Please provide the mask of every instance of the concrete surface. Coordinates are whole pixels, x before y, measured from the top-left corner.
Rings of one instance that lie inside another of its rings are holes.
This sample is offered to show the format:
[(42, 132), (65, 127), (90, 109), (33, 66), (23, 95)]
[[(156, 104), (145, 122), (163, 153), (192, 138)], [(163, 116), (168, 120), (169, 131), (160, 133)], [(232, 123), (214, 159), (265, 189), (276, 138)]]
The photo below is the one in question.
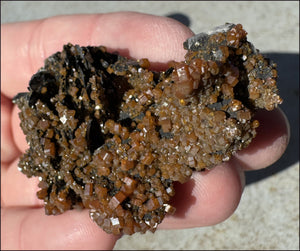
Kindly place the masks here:
[(199, 228), (179, 230), (158, 230), (155, 234), (149, 233), (142, 235), (124, 236), (116, 243), (115, 250), (124, 249), (224, 249), (266, 249), (299, 250), (299, 107), (299, 2), (278, 1), (258, 2), (251, 1), (215, 2), (196, 2), (192, 1), (178, 2), (124, 2), (96, 2), (82, 1), (74, 2), (68, 1), (52, 2), (22, 1), (14, 2), (1, 1), (1, 23), (31, 20), (62, 14), (83, 13), (100, 13), (127, 10), (136, 11), (165, 16), (170, 16), (186, 24), (196, 33), (206, 30), (226, 22), (242, 23), (249, 34), (248, 38), (264, 53), (278, 63), (280, 93), (285, 101), (281, 107), (291, 122), (291, 141), (285, 154), (277, 163), (263, 170), (252, 172), (246, 174), (247, 184), (239, 206), (235, 213), (223, 223), (214, 226)]

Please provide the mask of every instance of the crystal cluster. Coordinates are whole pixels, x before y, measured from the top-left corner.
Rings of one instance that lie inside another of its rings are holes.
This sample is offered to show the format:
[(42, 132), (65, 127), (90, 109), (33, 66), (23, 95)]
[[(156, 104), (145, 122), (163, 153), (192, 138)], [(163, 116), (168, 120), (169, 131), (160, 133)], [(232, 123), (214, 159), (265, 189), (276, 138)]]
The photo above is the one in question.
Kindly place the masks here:
[(271, 110), (282, 102), (276, 86), (276, 65), (263, 57), (246, 38), (246, 34), (241, 25), (225, 24), (211, 32), (199, 34), (187, 40), (184, 44), (187, 53), (183, 62), (170, 62), (170, 68), (163, 72), (153, 72), (147, 59), (136, 60), (128, 59), (117, 54), (108, 53), (104, 47), (82, 47), (70, 44), (65, 45), (62, 52), (58, 52), (46, 59), (45, 64), (31, 79), (29, 85), (29, 92), (18, 94), (14, 99), (20, 110), (21, 127), (30, 147), (21, 158), (19, 164), (20, 170), (29, 177), (36, 176), (40, 178), (38, 198), (44, 201), (46, 215), (55, 215), (74, 208), (89, 208), (91, 218), (108, 233), (119, 234), (130, 234), (155, 230), (166, 214), (172, 214), (176, 209), (169, 203), (175, 193), (173, 185), (175, 181), (183, 183), (189, 179), (193, 171), (209, 169), (229, 159), (235, 152), (248, 146), (255, 135), (259, 122), (253, 119), (256, 110), (262, 108)]

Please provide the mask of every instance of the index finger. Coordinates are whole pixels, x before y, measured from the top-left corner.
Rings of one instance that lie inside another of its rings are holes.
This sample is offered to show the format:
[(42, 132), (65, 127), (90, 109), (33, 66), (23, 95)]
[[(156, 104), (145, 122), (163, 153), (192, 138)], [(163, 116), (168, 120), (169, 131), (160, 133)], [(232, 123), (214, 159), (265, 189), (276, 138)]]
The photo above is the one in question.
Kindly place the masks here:
[(185, 52), (182, 45), (185, 40), (193, 34), (189, 28), (178, 22), (169, 18), (131, 12), (116, 12), (118, 13), (83, 15), (59, 16), (41, 20), (19, 23), (3, 24), (1, 34), (2, 39), (1, 46), (1, 61), (3, 74), (1, 76), (2, 90), (4, 94), (11, 98), (19, 92), (24, 92), (32, 75), (42, 66), (45, 59), (57, 51), (61, 51), (63, 45), (69, 42), (83, 46), (91, 45), (96, 46), (103, 45), (114, 51), (119, 51), (125, 56), (129, 56), (135, 58), (148, 58), (150, 62), (166, 63), (170, 60), (183, 60)]

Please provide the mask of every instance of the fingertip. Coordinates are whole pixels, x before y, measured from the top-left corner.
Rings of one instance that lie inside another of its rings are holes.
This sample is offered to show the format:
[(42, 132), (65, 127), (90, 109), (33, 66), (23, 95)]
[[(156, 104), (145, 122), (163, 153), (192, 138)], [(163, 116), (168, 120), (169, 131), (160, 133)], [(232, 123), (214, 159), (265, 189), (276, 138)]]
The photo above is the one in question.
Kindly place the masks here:
[[(217, 224), (224, 221), (234, 213), (239, 204), (244, 187), (245, 182), (244, 179), (244, 172), (236, 166), (236, 164), (232, 162), (226, 162), (222, 164), (215, 167), (212, 170), (206, 171), (209, 176), (208, 178), (202, 177), (198, 174), (198, 181), (195, 181), (200, 184), (200, 188), (197, 192), (197, 196), (202, 200), (204, 205), (202, 209), (202, 206), (200, 212), (204, 215), (206, 214), (205, 220), (203, 226), (208, 226)], [(206, 190), (205, 196), (203, 196), (203, 190)]]
[[(211, 170), (203, 172), (197, 172), (193, 173), (192, 180), (177, 187), (174, 201), (176, 202), (173, 204), (177, 209), (174, 215), (166, 217), (165, 221), (161, 225), (161, 229), (176, 229), (207, 226), (214, 225), (223, 221), (229, 217), (234, 212), (238, 205), (243, 191), (244, 181), (244, 175), (242, 170), (236, 167), (234, 163), (228, 162), (215, 167)], [(188, 190), (192, 190), (190, 195)]]
[(148, 58), (150, 62), (166, 63), (171, 60), (175, 60), (179, 61), (184, 60), (184, 56), (186, 52), (183, 47), (183, 42), (189, 37), (193, 35), (193, 33), (188, 27), (173, 19), (165, 17), (135, 12), (117, 12), (115, 13), (109, 13), (99, 16), (94, 25), (91, 35), (92, 44), (97, 45), (103, 45), (114, 51), (119, 50), (128, 50), (124, 56), (129, 56), (137, 59), (144, 58)]
[(255, 118), (259, 121), (260, 125), (257, 130), (257, 136), (255, 137), (247, 148), (240, 151), (235, 154), (234, 158), (239, 161), (240, 165), (246, 170), (255, 170), (264, 168), (269, 166), (276, 162), (284, 153), (286, 149), (289, 142), (290, 134), (290, 127), (289, 122), (286, 116), (283, 111), (279, 108), (272, 111), (260, 110), (256, 114)]

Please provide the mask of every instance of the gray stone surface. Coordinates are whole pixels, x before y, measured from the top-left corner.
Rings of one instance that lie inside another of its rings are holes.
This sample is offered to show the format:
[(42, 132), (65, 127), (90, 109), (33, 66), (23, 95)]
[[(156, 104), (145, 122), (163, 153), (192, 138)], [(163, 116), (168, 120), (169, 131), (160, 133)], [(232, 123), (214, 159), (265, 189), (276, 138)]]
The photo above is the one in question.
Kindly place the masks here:
[(267, 53), (278, 65), (280, 91), (285, 101), (281, 107), (291, 122), (291, 137), (290, 144), (284, 156), (275, 164), (264, 170), (247, 173), (247, 184), (239, 206), (235, 213), (224, 222), (214, 226), (200, 228), (177, 230), (159, 230), (155, 233), (139, 234), (122, 237), (117, 243), (114, 249), (200, 249), (280, 249), (285, 250), (290, 249), (299, 250), (299, 107), (299, 2), (279, 1), (257, 2), (253, 1), (213, 2), (176, 1), (156, 2), (141, 2), (137, 1), (129, 2), (99, 2), (81, 1), (75, 2), (67, 1), (37, 2), (39, 1), (13, 2), (1, 1), (1, 23), (31, 20), (62, 14), (85, 13), (102, 13), (118, 11), (136, 11), (165, 16), (171, 16), (187, 24), (196, 34), (227, 22), (241, 23), (249, 33), (248, 37), (263, 53)]

